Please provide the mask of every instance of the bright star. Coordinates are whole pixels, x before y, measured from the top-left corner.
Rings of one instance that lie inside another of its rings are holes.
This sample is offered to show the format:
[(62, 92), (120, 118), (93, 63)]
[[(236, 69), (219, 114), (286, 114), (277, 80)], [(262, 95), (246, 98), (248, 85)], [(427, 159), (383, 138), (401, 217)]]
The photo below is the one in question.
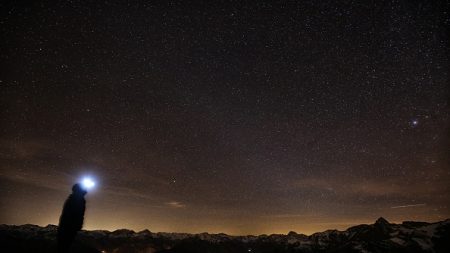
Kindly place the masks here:
[(417, 126), (419, 122), (417, 121), (419, 120), (413, 120), (412, 123), (413, 126)]

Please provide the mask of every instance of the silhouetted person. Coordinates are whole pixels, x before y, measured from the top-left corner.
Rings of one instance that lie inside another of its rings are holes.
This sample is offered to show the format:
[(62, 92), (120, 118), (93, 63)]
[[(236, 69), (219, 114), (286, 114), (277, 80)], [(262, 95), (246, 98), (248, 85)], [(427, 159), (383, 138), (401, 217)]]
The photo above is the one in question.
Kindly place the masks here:
[(84, 196), (86, 195), (87, 191), (82, 188), (79, 184), (75, 184), (72, 188), (72, 194), (68, 198), (65, 203), (63, 209), (60, 219), (58, 228), (57, 243), (57, 247), (58, 253), (64, 253), (69, 252), (70, 247), (78, 231), (80, 231), (82, 227), (84, 218), (86, 200), (85, 202)]

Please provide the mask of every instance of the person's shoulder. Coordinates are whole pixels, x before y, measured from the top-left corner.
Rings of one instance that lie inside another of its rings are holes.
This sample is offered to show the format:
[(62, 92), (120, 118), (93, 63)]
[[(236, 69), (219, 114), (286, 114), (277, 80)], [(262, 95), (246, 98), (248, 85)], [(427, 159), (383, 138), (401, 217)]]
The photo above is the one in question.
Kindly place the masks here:
[(73, 194), (71, 194), (67, 197), (66, 201), (73, 201), (74, 197)]

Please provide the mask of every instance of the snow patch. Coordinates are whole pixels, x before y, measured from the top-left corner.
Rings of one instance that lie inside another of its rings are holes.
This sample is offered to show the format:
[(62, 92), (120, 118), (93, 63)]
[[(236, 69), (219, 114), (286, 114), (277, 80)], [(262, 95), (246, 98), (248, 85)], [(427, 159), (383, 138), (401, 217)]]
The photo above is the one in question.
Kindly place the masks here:
[(438, 226), (438, 224), (434, 224), (426, 226), (425, 226), (420, 229), (420, 230), (425, 232), (429, 237), (434, 237), (434, 236), (436, 232), (436, 230)]
[(405, 245), (406, 242), (402, 239), (397, 237), (393, 237), (395, 238), (391, 238), (390, 240), (397, 244), (402, 245), (402, 246)]
[(357, 245), (353, 247), (355, 248), (353, 249), (355, 249), (362, 253), (371, 253), (365, 249), (364, 249), (362, 245)]
[(411, 239), (418, 243), (420, 247), (424, 250), (432, 250), (433, 246), (431, 242), (425, 240), (420, 238), (413, 238)]

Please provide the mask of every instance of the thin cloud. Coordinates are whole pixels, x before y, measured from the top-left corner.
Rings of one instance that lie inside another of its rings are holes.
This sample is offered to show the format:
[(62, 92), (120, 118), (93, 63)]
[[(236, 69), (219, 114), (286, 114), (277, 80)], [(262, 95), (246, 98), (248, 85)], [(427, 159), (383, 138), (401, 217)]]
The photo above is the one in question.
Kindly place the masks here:
[(303, 214), (276, 214), (272, 215), (264, 215), (259, 217), (266, 218), (310, 218), (319, 217), (319, 215)]
[(421, 206), (426, 206), (426, 204), (424, 203), (420, 203), (422, 204), (414, 204), (404, 205), (390, 207), (393, 209), (402, 208), (416, 207)]
[(186, 205), (180, 202), (176, 201), (170, 201), (172, 202), (168, 202), (165, 204), (173, 208), (182, 208), (186, 207)]

